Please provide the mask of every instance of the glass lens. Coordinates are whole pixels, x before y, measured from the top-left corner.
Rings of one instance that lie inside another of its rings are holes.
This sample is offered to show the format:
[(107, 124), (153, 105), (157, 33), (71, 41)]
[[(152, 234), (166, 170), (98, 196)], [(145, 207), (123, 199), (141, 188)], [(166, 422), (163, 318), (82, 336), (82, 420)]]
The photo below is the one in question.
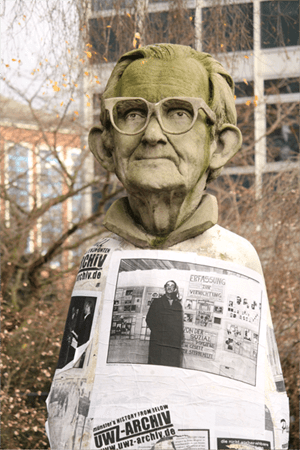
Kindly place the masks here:
[(161, 103), (160, 114), (164, 128), (168, 131), (176, 133), (181, 133), (187, 131), (191, 125), (193, 121), (194, 115), (194, 110), (192, 104), (188, 101), (180, 99), (169, 99)]
[(137, 99), (125, 100), (119, 100), (115, 105), (113, 109), (113, 117), (115, 124), (120, 130), (130, 134), (137, 132), (145, 125), (147, 119), (148, 109), (147, 104), (143, 100)]

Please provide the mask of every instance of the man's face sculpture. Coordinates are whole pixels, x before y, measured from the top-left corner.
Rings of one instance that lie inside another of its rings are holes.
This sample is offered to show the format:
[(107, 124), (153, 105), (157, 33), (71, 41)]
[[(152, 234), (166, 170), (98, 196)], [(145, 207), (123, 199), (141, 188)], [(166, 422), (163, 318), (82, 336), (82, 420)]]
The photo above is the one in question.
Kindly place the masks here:
[[(146, 60), (138, 60), (129, 65), (121, 78), (120, 95), (119, 99), (108, 99), (105, 106), (110, 112), (110, 119), (113, 125), (113, 136), (114, 150), (112, 154), (116, 173), (128, 192), (133, 192), (137, 189), (158, 190), (175, 190), (187, 195), (194, 187), (208, 168), (215, 145), (211, 142), (208, 121), (211, 125), (215, 119), (215, 115), (207, 105), (208, 97), (208, 81), (206, 73), (199, 62), (189, 59), (188, 66), (184, 60), (166, 61), (150, 59)], [(202, 72), (202, 82), (199, 84), (199, 72)]]
[[(241, 133), (235, 125), (235, 115), (231, 82), (225, 81), (227, 74), (219, 63), (208, 61), (211, 57), (205, 54), (199, 55), (188, 47), (168, 44), (161, 44), (144, 49), (146, 55), (155, 55), (158, 48), (162, 51), (162, 59), (153, 56), (141, 57), (142, 50), (137, 50), (139, 58), (130, 61), (133, 52), (124, 55), (119, 61), (104, 92), (101, 116), (101, 124), (92, 128), (89, 137), (90, 148), (99, 162), (108, 170), (116, 174), (128, 193), (127, 203), (122, 202), (122, 214), (120, 206), (115, 206), (106, 224), (107, 228), (113, 230), (136, 243), (141, 242), (132, 235), (132, 222), (125, 231), (121, 223), (121, 214), (130, 217), (152, 236), (163, 236), (164, 241), (175, 230), (179, 229), (199, 208), (207, 182), (215, 178), (229, 159), (237, 152), (241, 145)], [(214, 209), (212, 205), (201, 207), (201, 215), (206, 221), (195, 224), (198, 233), (202, 232), (207, 224), (216, 222), (216, 217), (209, 214)], [(162, 242), (143, 236), (149, 246), (161, 246)], [(186, 232), (179, 230), (175, 240), (186, 238)], [(200, 62), (205, 60), (207, 69)], [(172, 57), (163, 57), (165, 52)], [(225, 78), (219, 74), (220, 69)], [(197, 231), (187, 231), (191, 234)], [(203, 208), (207, 209), (206, 215)]]
[[(181, 190), (185, 193), (189, 192), (196, 184), (209, 165), (212, 148), (207, 120), (214, 121), (214, 114), (207, 105), (208, 97), (208, 85), (207, 74), (199, 62), (190, 59), (188, 66), (185, 61), (164, 61), (149, 59), (134, 61), (125, 71), (121, 80), (120, 97), (125, 97), (126, 101), (118, 101), (109, 99), (107, 103), (113, 125), (113, 138), (114, 146), (113, 159), (117, 175), (125, 187), (129, 192), (138, 188), (143, 188), (157, 190)], [(152, 113), (153, 106), (141, 100), (133, 102), (134, 98), (140, 98), (152, 103), (161, 102)], [(199, 89), (199, 71), (202, 73), (201, 93)], [(169, 102), (162, 102), (167, 97)], [(191, 98), (192, 103), (184, 98)]]

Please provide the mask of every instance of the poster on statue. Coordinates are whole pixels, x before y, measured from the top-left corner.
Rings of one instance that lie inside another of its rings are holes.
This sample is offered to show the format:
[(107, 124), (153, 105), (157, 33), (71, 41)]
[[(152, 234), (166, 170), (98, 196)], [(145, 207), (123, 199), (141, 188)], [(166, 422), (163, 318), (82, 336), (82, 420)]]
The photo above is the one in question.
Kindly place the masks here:
[[(244, 267), (190, 253), (136, 250), (114, 252), (110, 262), (99, 324), (99, 348), (89, 415), (92, 419), (91, 448), (104, 450), (135, 449), (153, 450), (162, 449), (182, 449), (204, 450), (212, 448), (233, 448), (232, 444), (247, 445), (250, 449), (272, 448), (274, 441), (274, 429), (268, 425), (265, 406), (265, 365), (264, 350), (267, 340), (267, 302), (263, 278), (257, 273)], [(247, 410), (247, 421), (237, 430), (231, 424), (238, 423)], [(280, 378), (280, 367), (276, 367)]]
[[(253, 275), (246, 275), (236, 271), (189, 261), (177, 261), (171, 252), (169, 259), (163, 258), (120, 258), (114, 284), (115, 288), (112, 305), (107, 364), (155, 364), (203, 371), (241, 381), (252, 385), (256, 385), (257, 359), (263, 290), (259, 282)], [(168, 290), (174, 285), (177, 292), (173, 300), (167, 300)]]

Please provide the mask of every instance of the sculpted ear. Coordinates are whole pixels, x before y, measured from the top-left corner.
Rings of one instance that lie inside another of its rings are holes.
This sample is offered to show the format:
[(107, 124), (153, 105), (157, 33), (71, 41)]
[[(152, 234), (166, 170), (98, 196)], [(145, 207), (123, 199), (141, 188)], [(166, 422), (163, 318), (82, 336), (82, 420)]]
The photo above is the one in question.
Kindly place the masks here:
[(229, 124), (224, 124), (218, 134), (217, 138), (215, 142), (216, 144), (213, 149), (211, 158), (210, 163), (210, 170), (217, 170), (222, 168), (237, 152), (240, 148), (242, 143), (242, 136), (240, 130), (236, 126)]
[(112, 138), (108, 130), (106, 129), (101, 125), (95, 126), (91, 129), (89, 133), (88, 140), (89, 147), (91, 151), (95, 157), (105, 169), (111, 172), (115, 172), (115, 167), (114, 160), (112, 155), (113, 147), (112, 142)]

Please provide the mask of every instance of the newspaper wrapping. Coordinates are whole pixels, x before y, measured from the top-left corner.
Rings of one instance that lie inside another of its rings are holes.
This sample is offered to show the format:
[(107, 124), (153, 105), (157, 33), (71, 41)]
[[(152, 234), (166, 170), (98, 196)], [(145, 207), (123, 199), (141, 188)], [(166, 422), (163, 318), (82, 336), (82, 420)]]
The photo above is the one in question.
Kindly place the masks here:
[(73, 291), (58, 363), (47, 402), (48, 418), (46, 429), (52, 449), (150, 450), (169, 449), (183, 450), (232, 449), (259, 450), (288, 448), (289, 415), (288, 404), (263, 278), (256, 272), (239, 265), (186, 252), (132, 249), (122, 248), (122, 241), (116, 237), (103, 239), (91, 247), (83, 257)]

